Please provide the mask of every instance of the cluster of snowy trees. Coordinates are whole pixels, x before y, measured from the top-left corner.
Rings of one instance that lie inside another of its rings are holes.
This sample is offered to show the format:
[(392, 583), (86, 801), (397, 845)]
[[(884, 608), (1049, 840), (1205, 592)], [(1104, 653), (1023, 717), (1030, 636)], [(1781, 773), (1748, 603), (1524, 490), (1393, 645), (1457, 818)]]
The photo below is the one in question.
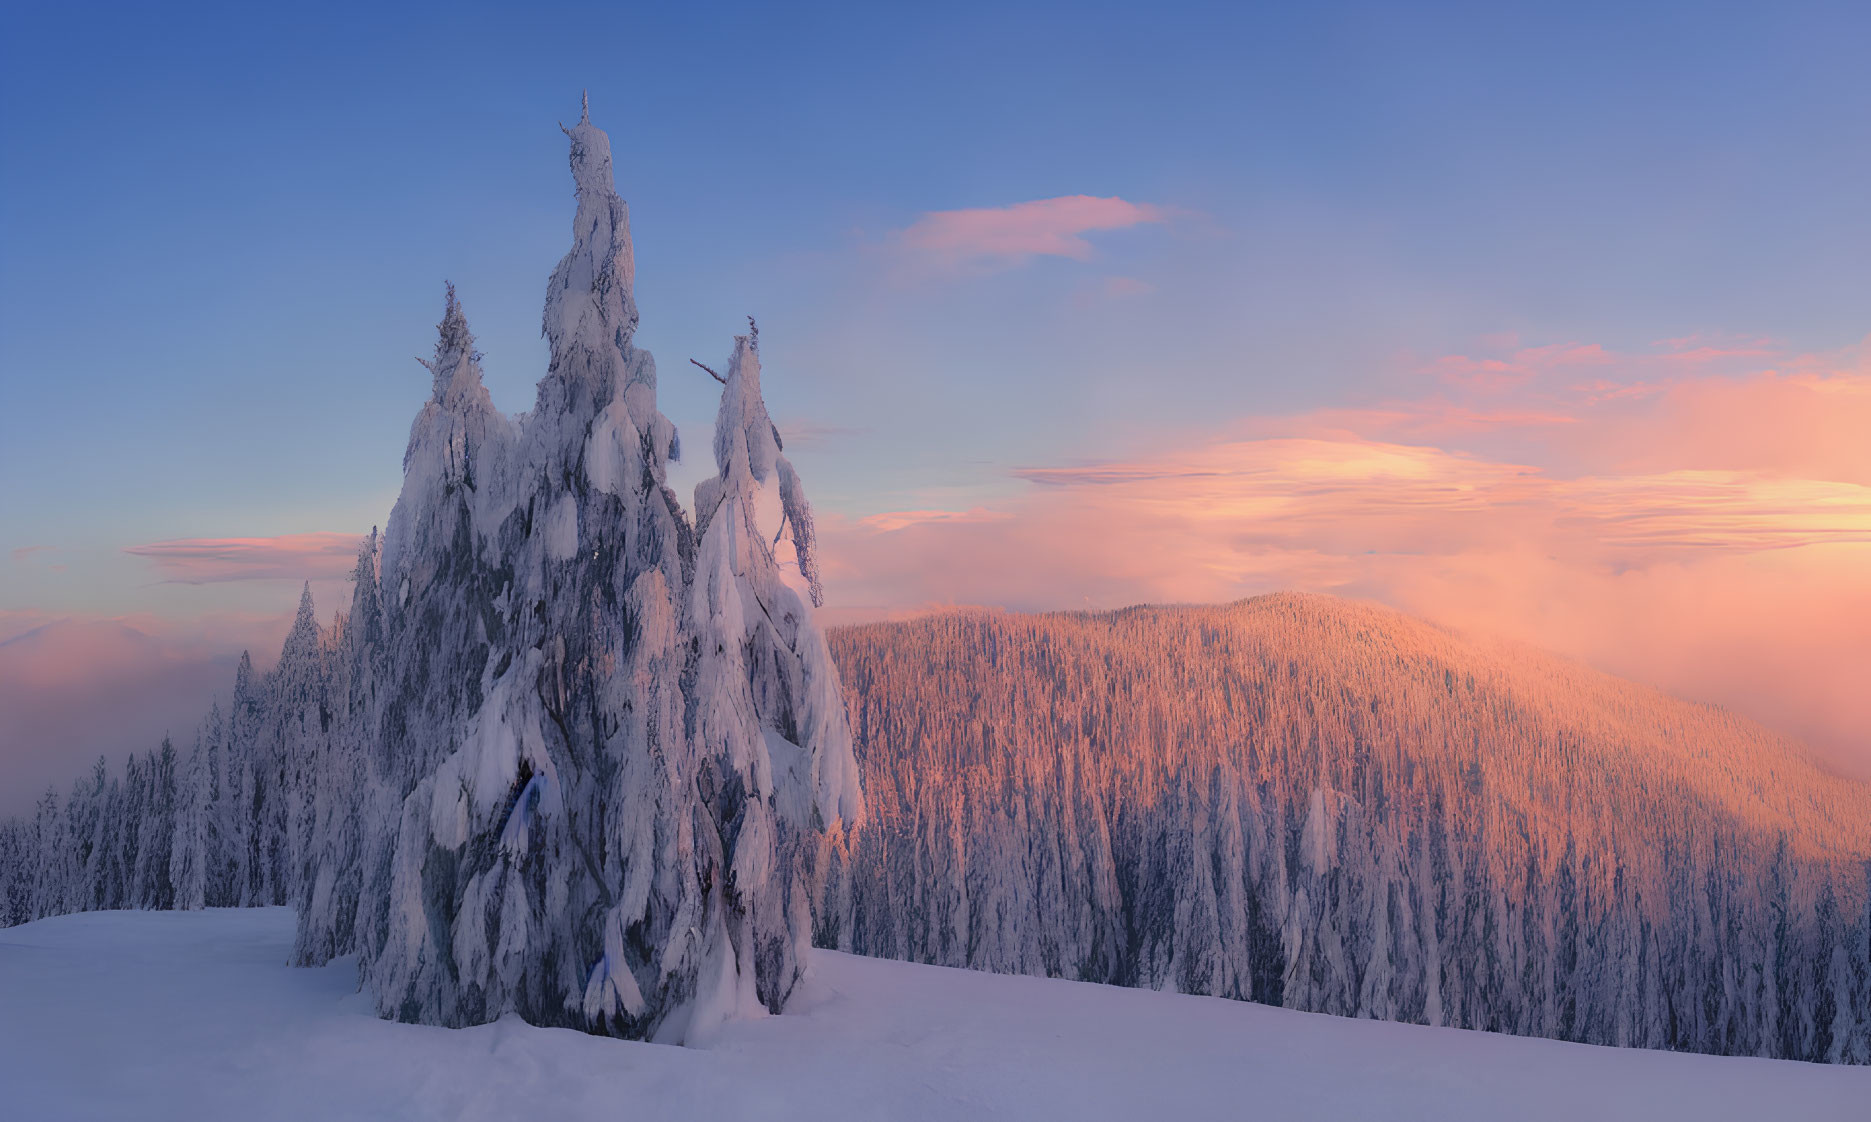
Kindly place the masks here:
[[(284, 739), (282, 723), (271, 716), (316, 698), (328, 657), (326, 637), (314, 620), (308, 586), (274, 674), (256, 676), (249, 656), (242, 655), (233, 686), (231, 713), (214, 704), (190, 751), (179, 754), (168, 739), (148, 754), (130, 756), (121, 777), (110, 775), (104, 757), (61, 798), (55, 788), (42, 795), (31, 819), (0, 822), (0, 925), (78, 911), (120, 908), (157, 909), (290, 904), (308, 834), (299, 741)], [(330, 720), (314, 710), (312, 720)]]
[(310, 838), (301, 739), (289, 739), (276, 715), (292, 708), (313, 721), (329, 721), (329, 713), (305, 712), (306, 699), (317, 700), (328, 657), (326, 635), (315, 622), (308, 587), (275, 672), (256, 676), (248, 655), (241, 658), (233, 687), (231, 713), (213, 705), (190, 751), (179, 754), (167, 738), (157, 750), (129, 757), (121, 777), (111, 775), (102, 756), (62, 801), (55, 788), (42, 795), (31, 819), (0, 822), (0, 924), (15, 924), (68, 912), (120, 908), (158, 909), (290, 904)]
[(177, 753), (166, 739), (158, 750), (130, 757), (122, 777), (110, 775), (101, 757), (90, 774), (78, 780), (64, 801), (51, 789), (40, 800), (31, 819), (0, 822), (0, 927), (72, 911), (129, 908), (157, 909), (175, 907), (174, 833), (177, 823)]
[(352, 952), (383, 1016), (454, 1026), (516, 1012), (532, 1022), (679, 1042), (756, 1008), (778, 1010), (803, 968), (826, 833), (857, 821), (863, 809), (841, 688), (811, 608), (819, 601), (809, 507), (762, 399), (756, 333), (737, 337), (725, 372), (713, 446), (718, 474), (698, 487), (693, 521), (664, 481), (677, 433), (657, 408), (655, 362), (631, 342), (637, 323), (627, 209), (614, 190), (609, 140), (586, 117), (568, 132), (577, 198), (573, 247), (550, 278), (543, 325), (552, 356), (532, 412), (511, 418), (493, 408), (464, 314), (451, 287), (432, 361), (433, 393), (412, 426), (402, 492), (384, 531), (362, 542), (349, 609), (320, 628), (307, 592), (276, 669), (259, 677), (244, 659), (229, 713), (211, 715), (179, 775), (173, 751), (136, 762), (120, 783), (99, 772), (65, 803), (0, 833), (0, 876), (12, 921), (90, 907), (294, 904), (299, 914), (297, 961), (310, 965)]
[(1871, 912), (1867, 908), (1871, 789), (1817, 770), (1798, 747), (1717, 709), (1689, 704), (1520, 648), (1476, 644), (1391, 612), (1321, 597), (1275, 596), (1225, 606), (1029, 616), (970, 612), (837, 630), (832, 644), (847, 686), (870, 815), (832, 850), (818, 939), (863, 954), (1247, 999), (1305, 1010), (1619, 1045), (1871, 1063)]

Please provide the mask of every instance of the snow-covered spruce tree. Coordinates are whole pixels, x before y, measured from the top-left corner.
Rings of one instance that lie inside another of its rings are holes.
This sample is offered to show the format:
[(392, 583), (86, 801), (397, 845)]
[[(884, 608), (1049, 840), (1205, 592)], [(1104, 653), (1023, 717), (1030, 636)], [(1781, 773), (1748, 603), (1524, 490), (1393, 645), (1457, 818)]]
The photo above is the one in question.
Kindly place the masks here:
[(177, 755), (170, 739), (166, 735), (159, 748), (148, 754), (141, 770), (142, 787), (133, 846), (131, 890), (124, 905), (146, 909), (167, 909), (175, 906), (176, 889), (171, 876), (171, 869), (177, 818)]
[(223, 722), (223, 751), (227, 766), (227, 779), (223, 791), (227, 831), (225, 845), (228, 892), (225, 906), (257, 906), (267, 903), (258, 887), (263, 879), (260, 855), (263, 820), (269, 806), (262, 767), (256, 757), (257, 743), (255, 731), (261, 699), (250, 654), (244, 650), (238, 663), (229, 707)]
[[(218, 701), (212, 703), (198, 734), (196, 751), (206, 755), (206, 783), (203, 849), (203, 906), (224, 907), (239, 905), (244, 881), (247, 806), (239, 798), (243, 764), (236, 758), (229, 735), (229, 718)], [(250, 662), (244, 652), (241, 666), (250, 668)]]
[[(366, 873), (380, 871), (381, 861), (367, 866), (363, 857), (371, 848), (366, 838), (381, 840), (381, 825), (389, 816), (390, 796), (380, 785), (369, 782), (368, 741), (376, 721), (374, 682), (376, 645), (381, 636), (381, 608), (377, 577), (380, 538), (374, 528), (361, 545), (352, 577), (354, 583), (351, 613), (332, 628), (330, 672), (323, 681), (325, 735), (315, 738), (316, 755), (305, 767), (304, 789), (298, 795), (308, 821), (309, 839), (301, 864), (295, 868), (294, 903), (300, 918), (294, 955), (295, 963), (321, 963), (355, 944)], [(368, 913), (382, 917), (381, 899)]]
[(259, 730), (262, 756), (268, 761), (271, 788), (277, 792), (269, 819), (272, 841), (269, 847), (273, 903), (292, 903), (310, 856), (316, 785), (314, 781), (328, 756), (333, 715), (326, 693), (334, 671), (331, 655), (339, 631), (325, 631), (317, 624), (309, 582), (303, 590), (298, 614), (283, 647), (279, 662), (265, 680), (266, 695)]
[(32, 829), (34, 859), (30, 914), (34, 920), (70, 911), (71, 884), (74, 873), (70, 830), (65, 811), (55, 788), (48, 788), (36, 805)]
[(0, 927), (28, 922), (31, 918), (32, 876), (34, 854), (31, 823), (21, 819), (0, 820)]
[[(677, 598), (685, 572), (683, 518), (662, 480), (674, 429), (655, 409), (653, 361), (629, 342), (636, 323), (626, 211), (612, 188), (607, 137), (584, 120), (569, 132), (578, 198), (574, 246), (550, 281), (544, 325), (553, 358), (533, 412), (516, 425), (492, 411), (459, 307), (451, 300), (434, 361), (435, 394), (412, 432), (404, 491), (386, 531), (382, 569), (385, 664), (375, 670), (384, 713), (373, 781), (391, 783), (401, 799), (378, 844), (388, 851), (384, 919), (361, 922), (359, 951), (381, 1012), (404, 1019), (458, 1025), (516, 1010), (531, 1020), (646, 1035), (693, 994), (695, 967), (678, 947), (663, 955), (670, 932), (698, 926), (699, 898), (683, 782), (682, 630)], [(611, 1016), (587, 991), (607, 987), (619, 997)]]
[[(706, 909), (723, 913), (726, 922), (712, 933), (721, 944), (704, 948), (704, 983), (714, 987), (694, 1013), (701, 1025), (756, 1003), (777, 1011), (799, 972), (811, 937), (811, 904), (819, 863), (816, 842), (826, 825), (855, 821), (862, 812), (842, 692), (825, 643), (810, 614), (819, 600), (810, 509), (761, 396), (757, 334), (736, 336), (715, 425), (713, 448), (719, 473), (696, 487), (697, 554), (687, 608), (695, 639), (692, 738), (698, 781), (721, 850), (708, 874)], [(790, 539), (798, 577), (789, 581), (774, 552), (781, 539)]]
[(181, 910), (199, 910), (207, 905), (207, 863), (210, 850), (209, 816), (212, 812), (211, 758), (205, 737), (198, 735), (196, 744), (183, 766), (176, 798), (176, 819), (169, 859), (169, 876), (174, 892), (172, 907)]
[[(627, 209), (614, 190), (608, 138), (585, 119), (568, 131), (577, 200), (573, 247), (550, 279), (543, 323), (552, 358), (532, 412), (512, 421), (492, 409), (461, 307), (450, 292), (433, 361), (433, 394), (412, 429), (402, 492), (373, 565), (368, 544), (329, 688), (335, 727), (316, 748), (312, 798), (315, 827), (300, 879), (300, 962), (356, 949), (381, 1013), (406, 1020), (461, 1025), (515, 1011), (533, 1021), (678, 1042), (755, 1006), (777, 1009), (794, 982), (810, 931), (818, 836), (858, 814), (859, 799), (840, 687), (806, 603), (814, 598), (809, 510), (759, 397), (757, 359), (733, 361), (722, 416), (755, 425), (753, 458), (745, 432), (725, 439), (699, 539), (664, 480), (676, 432), (656, 408), (654, 360), (631, 343), (637, 320)], [(807, 594), (789, 588), (751, 518), (766, 483), (777, 489)]]
[(113, 799), (112, 782), (105, 759), (100, 755), (94, 763), (91, 774), (76, 781), (66, 804), (66, 817), (73, 849), (71, 875), (67, 882), (65, 911), (83, 911), (105, 908), (110, 874), (110, 835), (114, 826), (107, 812)]

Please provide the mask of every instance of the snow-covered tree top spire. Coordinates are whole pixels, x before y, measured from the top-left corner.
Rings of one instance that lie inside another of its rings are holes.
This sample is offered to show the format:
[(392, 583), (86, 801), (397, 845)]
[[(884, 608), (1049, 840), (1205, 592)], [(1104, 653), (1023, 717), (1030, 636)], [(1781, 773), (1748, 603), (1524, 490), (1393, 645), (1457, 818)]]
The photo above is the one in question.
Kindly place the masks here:
[(319, 631), (312, 592), (308, 581), (303, 584), (301, 598), (294, 624), (285, 641), (282, 651), (281, 664), (285, 665), (315, 655), (319, 642)]
[(627, 346), (638, 319), (633, 296), (634, 260), (628, 224), (628, 207), (615, 191), (609, 135), (590, 123), (587, 96), (577, 126), (561, 127), (570, 140), (570, 164), (575, 183), (578, 206), (574, 222), (574, 246), (557, 267), (550, 282), (542, 328), (549, 340), (556, 370), (574, 350)]
[(453, 284), (446, 283), (444, 318), (438, 325), (438, 337), (433, 358), (429, 360), (418, 359), (433, 375), (432, 398), (439, 402), (445, 402), (451, 397), (474, 396), (477, 389), (485, 396), (478, 364), (480, 356), (474, 348), (475, 339), (470, 330)]
[(433, 374), (432, 396), (413, 420), (403, 462), (405, 481), (381, 543), (383, 572), (401, 574), (412, 549), (419, 552), (451, 540), (456, 528), (456, 507), (440, 500), (458, 490), (472, 500), (473, 523), (485, 533), (502, 518), (507, 493), (501, 486), (507, 450), (512, 445), (511, 423), (495, 407), (482, 378), (475, 341), (452, 283), (445, 289), (445, 305), (432, 360), (417, 359)]
[(760, 366), (756, 334), (751, 333), (734, 337), (735, 348), (729, 362), (714, 430), (714, 452), (719, 472), (723, 478), (733, 480), (744, 472), (752, 483), (765, 483), (780, 455), (780, 440), (765, 405), (760, 380)]
[(403, 461), (406, 475), (423, 460), (426, 447), (437, 471), (446, 466), (456, 479), (469, 468), (464, 461), (470, 443), (479, 443), (484, 430), (499, 417), (483, 382), (475, 342), (452, 282), (446, 286), (444, 316), (437, 326), (438, 334), (432, 359), (416, 359), (432, 373), (432, 397), (414, 421)]
[(784, 525), (790, 531), (799, 571), (807, 583), (810, 602), (816, 607), (823, 601), (815, 555), (815, 532), (811, 512), (794, 469), (783, 453), (783, 444), (765, 404), (762, 390), (757, 326), (750, 315), (748, 334), (735, 336), (735, 348), (728, 365), (714, 431), (714, 449), (719, 475), (698, 489), (697, 520), (704, 529), (718, 503), (725, 499), (740, 498), (751, 504), (753, 493), (777, 472)]

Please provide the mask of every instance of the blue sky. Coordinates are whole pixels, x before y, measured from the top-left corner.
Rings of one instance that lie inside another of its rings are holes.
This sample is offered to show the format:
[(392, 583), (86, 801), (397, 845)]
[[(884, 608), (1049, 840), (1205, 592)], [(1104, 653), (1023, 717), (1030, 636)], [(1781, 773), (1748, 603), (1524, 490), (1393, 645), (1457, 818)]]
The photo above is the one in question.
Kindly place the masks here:
[[(295, 582), (283, 579), (178, 585), (126, 548), (163, 540), (360, 531), (388, 516), (408, 426), (430, 382), (411, 357), (429, 352), (445, 279), (457, 284), (500, 406), (527, 409), (546, 356), (537, 328), (545, 278), (570, 241), (571, 194), (561, 133), (588, 86), (594, 122), (611, 131), (636, 237), (642, 342), (659, 357), (663, 408), (702, 450), (713, 389), (685, 360), (720, 360), (747, 313), (760, 316), (772, 412), (797, 435), (789, 449), (834, 531), (892, 511), (1016, 514), (1035, 492), (1032, 472), (1151, 457), (1277, 419), (1449, 397), (1448, 361), (1533, 370), (1543, 347), (1600, 347), (1593, 378), (1607, 386), (1652, 386), (1663, 350), (1713, 346), (1785, 373), (1849, 351), (1870, 331), (1871, 11), (1854, 4), (1259, 5), (543, 5), (38, 5), (10, 10), (0, 48), (0, 612), (14, 617), (289, 611)], [(1084, 234), (1085, 252), (931, 262), (904, 249), (926, 216), (1079, 195), (1147, 206), (1158, 220)], [(1496, 457), (1576, 475), (1626, 468), (1629, 457), (1532, 444), (1499, 424), (1450, 455)], [(847, 603), (975, 596), (1033, 608), (1045, 595), (845, 581)], [(1158, 586), (1112, 580), (1056, 597), (1071, 604), (1158, 594)], [(1320, 578), (1311, 584), (1418, 605), (1373, 583)], [(1619, 574), (1648, 559), (1594, 557)], [(1528, 390), (1514, 409), (1560, 408)]]

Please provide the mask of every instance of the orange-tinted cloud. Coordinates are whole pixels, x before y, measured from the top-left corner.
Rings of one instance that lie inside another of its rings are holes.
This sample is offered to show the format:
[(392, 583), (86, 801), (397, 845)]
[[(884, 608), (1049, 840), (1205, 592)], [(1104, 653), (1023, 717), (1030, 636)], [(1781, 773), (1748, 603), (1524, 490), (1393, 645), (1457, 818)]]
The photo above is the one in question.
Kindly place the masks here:
[[(1693, 698), (1725, 704), (1811, 740), (1859, 771), (1871, 766), (1871, 508), (1871, 376), (1851, 356), (1779, 356), (1778, 369), (1728, 373), (1661, 367), (1662, 358), (1571, 346), (1517, 350), (1543, 370), (1509, 393), (1494, 384), (1442, 389), (1434, 398), (1284, 417), (1247, 417), (1219, 432), (1178, 434), (1156, 454), (1125, 461), (1021, 468), (1030, 492), (969, 516), (896, 522), (830, 519), (821, 527), (834, 602), (900, 606), (962, 602), (1025, 608), (1116, 606), (1150, 600), (1214, 601), (1290, 587), (1373, 598), (1457, 626), (1526, 640)], [(1651, 379), (1640, 394), (1574, 385), (1578, 369)]]
[(1666, 362), (1679, 365), (1697, 366), (1737, 359), (1748, 360), (1762, 360), (1775, 356), (1777, 349), (1772, 340), (1760, 337), (1738, 339), (1719, 336), (1697, 335), (1660, 340), (1654, 345), (1666, 351), (1660, 357)]
[(1294, 417), (1265, 417), (1245, 419), (1235, 427), (1244, 434), (1343, 437), (1349, 435), (1409, 442), (1453, 441), (1479, 434), (1577, 424), (1582, 419), (1575, 413), (1558, 409), (1466, 405), (1441, 397), (1358, 408), (1325, 408)]
[(1055, 256), (1081, 260), (1091, 257), (1092, 247), (1085, 234), (1165, 221), (1168, 216), (1163, 208), (1113, 197), (1077, 195), (1027, 201), (1003, 207), (930, 212), (896, 235), (897, 245), (905, 252), (945, 267), (968, 265), (999, 267), (1017, 265), (1039, 256)]
[(1682, 377), (1647, 386), (1645, 394), (1596, 401), (1590, 424), (1564, 435), (1569, 447), (1579, 454), (1633, 471), (1679, 468), (1729, 468), (1871, 484), (1871, 376), (1848, 371), (1784, 373), (1769, 371), (1745, 375)]
[(1510, 354), (1499, 357), (1478, 357), (1460, 354), (1442, 355), (1425, 368), (1445, 383), (1478, 391), (1502, 391), (1523, 385), (1545, 374), (1564, 369), (1610, 365), (1617, 359), (1599, 344), (1562, 343), (1517, 348)]
[(349, 574), (355, 565), (361, 535), (335, 532), (313, 532), (270, 537), (181, 539), (128, 547), (124, 552), (150, 560), (167, 583), (198, 584), (267, 579), (309, 580), (331, 579)]
[(858, 524), (867, 529), (882, 532), (896, 531), (910, 526), (931, 523), (941, 523), (950, 524), (1000, 520), (1009, 517), (1006, 513), (990, 511), (978, 507), (967, 511), (929, 510), (911, 510), (884, 512), (863, 517)]
[(1613, 476), (1554, 477), (1537, 468), (1428, 447), (1345, 437), (1337, 440), (1282, 438), (1213, 441), (1160, 459), (1079, 467), (1022, 469), (1018, 475), (1038, 485), (1033, 493), (998, 512), (898, 512), (841, 525), (840, 544), (862, 559), (851, 570), (867, 584), (875, 582), (881, 534), (918, 543), (913, 569), (896, 568), (899, 576), (922, 574), (895, 602), (1007, 600), (992, 593), (1014, 568), (1037, 568), (1041, 587), (1073, 588), (1077, 600), (1120, 568), (1138, 583), (1118, 596), (1207, 599), (1250, 591), (1243, 583), (1294, 570), (1346, 579), (1367, 572), (1372, 559), (1537, 549), (1569, 563), (1620, 571), (1702, 555), (1746, 554), (1816, 545), (1871, 545), (1871, 486), (1728, 471), (1679, 471)]

